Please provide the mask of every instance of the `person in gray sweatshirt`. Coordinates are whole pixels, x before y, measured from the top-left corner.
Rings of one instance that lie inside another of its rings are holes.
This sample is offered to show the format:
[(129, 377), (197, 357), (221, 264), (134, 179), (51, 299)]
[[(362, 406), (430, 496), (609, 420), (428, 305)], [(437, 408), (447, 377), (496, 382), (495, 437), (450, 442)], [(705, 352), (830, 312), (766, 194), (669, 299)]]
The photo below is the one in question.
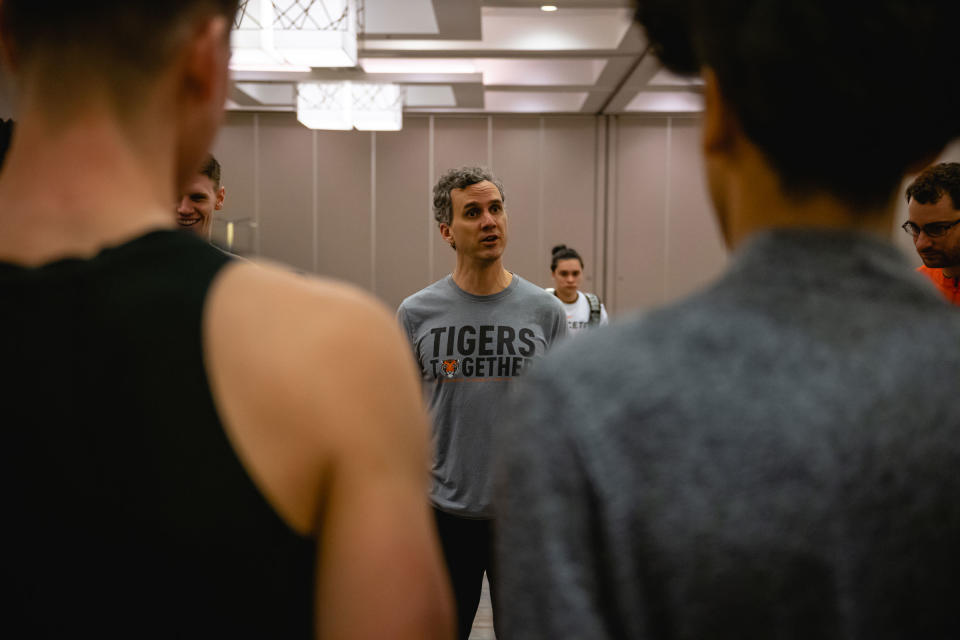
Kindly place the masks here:
[(955, 0), (887, 0), (879, 2), (745, 0), (642, 0), (637, 15), (662, 62), (674, 72), (701, 72), (705, 85), (702, 143), (712, 202), (732, 259), (724, 276), (694, 296), (563, 345), (530, 375), (497, 439), (494, 486), (502, 638), (748, 639), (753, 638), (881, 639), (960, 638), (960, 319), (890, 242), (899, 185), (905, 173), (925, 166), (960, 132), (960, 83), (946, 81), (956, 69), (955, 34), (960, 8)]

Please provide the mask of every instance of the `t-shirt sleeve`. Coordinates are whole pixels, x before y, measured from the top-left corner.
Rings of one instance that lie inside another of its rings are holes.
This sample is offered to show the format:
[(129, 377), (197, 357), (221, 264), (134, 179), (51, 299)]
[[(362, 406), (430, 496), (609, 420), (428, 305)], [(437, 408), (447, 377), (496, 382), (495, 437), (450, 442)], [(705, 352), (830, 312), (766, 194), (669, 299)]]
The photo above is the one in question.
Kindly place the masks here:
[(548, 347), (553, 347), (556, 343), (567, 335), (567, 322), (565, 310), (559, 302), (551, 306), (551, 321), (549, 329), (550, 333)]
[(410, 326), (408, 315), (403, 304), (401, 304), (396, 313), (397, 320), (407, 338), (408, 344), (413, 345), (414, 341), (412, 337), (412, 330)]
[(597, 535), (595, 504), (578, 451), (563, 422), (562, 394), (534, 372), (512, 400), (511, 420), (499, 429), (494, 468), (494, 500), (497, 523), (496, 555), (500, 596), (497, 614), (506, 638), (544, 639), (609, 637), (602, 594), (610, 589), (600, 584), (602, 573), (596, 556), (603, 546)]
[(609, 324), (609, 320), (607, 312), (604, 305), (602, 303), (600, 308), (601, 312), (600, 325), (603, 326)]

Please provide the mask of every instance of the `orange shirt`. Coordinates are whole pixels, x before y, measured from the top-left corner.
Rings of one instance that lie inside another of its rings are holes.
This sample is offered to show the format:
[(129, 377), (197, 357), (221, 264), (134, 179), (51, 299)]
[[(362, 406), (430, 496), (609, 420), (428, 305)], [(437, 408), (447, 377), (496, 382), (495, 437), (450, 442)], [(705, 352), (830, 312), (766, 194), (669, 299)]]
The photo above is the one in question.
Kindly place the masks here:
[(940, 291), (952, 304), (960, 306), (960, 278), (955, 278), (947, 277), (940, 268), (929, 268), (923, 265), (916, 270), (927, 276), (936, 286)]

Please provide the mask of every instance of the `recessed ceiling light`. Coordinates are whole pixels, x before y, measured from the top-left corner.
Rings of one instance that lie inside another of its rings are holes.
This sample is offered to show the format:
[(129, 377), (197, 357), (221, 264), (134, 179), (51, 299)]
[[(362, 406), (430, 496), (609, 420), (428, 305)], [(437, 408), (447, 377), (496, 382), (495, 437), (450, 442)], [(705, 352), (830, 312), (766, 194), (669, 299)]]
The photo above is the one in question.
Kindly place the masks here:
[(558, 10), (558, 7), (555, 5), (541, 5), (541, 10), (545, 12), (554, 12)]

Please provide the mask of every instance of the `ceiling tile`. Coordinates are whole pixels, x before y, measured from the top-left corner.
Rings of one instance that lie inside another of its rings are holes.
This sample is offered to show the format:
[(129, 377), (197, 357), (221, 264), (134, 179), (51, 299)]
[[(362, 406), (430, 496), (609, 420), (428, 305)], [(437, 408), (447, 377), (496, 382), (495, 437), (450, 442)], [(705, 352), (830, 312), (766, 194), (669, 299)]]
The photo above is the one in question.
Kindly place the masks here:
[(481, 59), (474, 60), (477, 67), (484, 75), (484, 85), (522, 85), (526, 86), (547, 85), (591, 85), (596, 83), (606, 64), (606, 59), (521, 59), (501, 58)]
[(406, 85), (406, 96), (404, 102), (406, 107), (456, 107), (457, 103), (452, 86), (448, 85)]
[(673, 73), (665, 69), (661, 69), (649, 80), (649, 86), (656, 87), (672, 87), (699, 86), (703, 86), (703, 80), (698, 76), (681, 76)]
[(588, 94), (584, 92), (519, 92), (485, 91), (485, 107), (487, 111), (496, 112), (532, 113), (543, 112), (579, 112)]
[(658, 91), (654, 92), (640, 92), (627, 105), (623, 111), (628, 112), (702, 112), (704, 104), (703, 96), (698, 93), (683, 91), (672, 92), (666, 91)]
[(432, 51), (457, 50), (498, 50), (537, 51), (616, 50), (633, 21), (632, 11), (628, 9), (574, 9), (548, 14), (534, 8), (484, 8), (482, 17), (483, 41), (395, 39), (365, 41), (366, 51), (401, 50)]
[(364, 33), (371, 34), (435, 34), (439, 33), (437, 20), (431, 0), (404, 0), (400, 3), (396, 0), (365, 0)]
[(292, 105), (296, 103), (295, 89), (293, 84), (281, 83), (248, 83), (240, 82), (235, 85), (237, 89), (264, 105)]

